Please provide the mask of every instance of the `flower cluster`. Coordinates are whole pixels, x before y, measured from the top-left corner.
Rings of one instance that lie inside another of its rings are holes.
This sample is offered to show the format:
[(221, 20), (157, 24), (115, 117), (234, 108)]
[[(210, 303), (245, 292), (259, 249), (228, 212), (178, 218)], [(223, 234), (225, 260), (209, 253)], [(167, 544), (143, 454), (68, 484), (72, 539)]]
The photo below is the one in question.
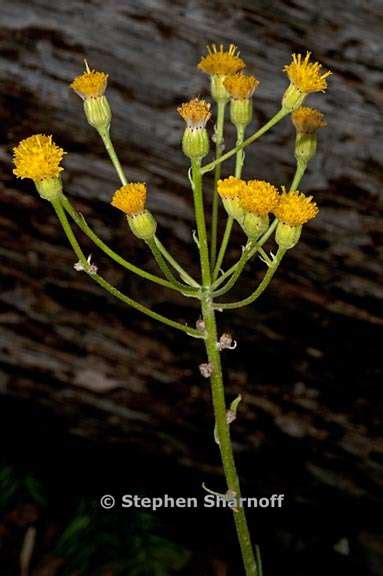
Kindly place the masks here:
[(282, 194), (279, 193), (276, 187), (266, 181), (256, 180), (244, 180), (232, 176), (218, 181), (217, 190), (223, 200), (230, 199), (236, 199), (245, 212), (250, 212), (262, 216), (272, 212), (280, 221), (293, 226), (302, 225), (317, 215), (318, 211), (316, 204), (312, 201), (312, 197), (307, 197), (302, 193), (295, 191), (286, 192), (284, 188)]

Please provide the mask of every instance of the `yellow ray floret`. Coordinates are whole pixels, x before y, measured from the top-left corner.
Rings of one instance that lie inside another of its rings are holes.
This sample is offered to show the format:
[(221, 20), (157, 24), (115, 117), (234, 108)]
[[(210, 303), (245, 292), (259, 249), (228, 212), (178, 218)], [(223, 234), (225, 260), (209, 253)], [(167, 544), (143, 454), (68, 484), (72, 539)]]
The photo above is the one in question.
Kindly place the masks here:
[(283, 187), (283, 192), (280, 196), (279, 201), (273, 212), (280, 222), (293, 226), (299, 226), (314, 218), (318, 213), (318, 208), (315, 202), (312, 201), (312, 196), (307, 197), (298, 191), (294, 191), (286, 192)]
[(234, 74), (245, 67), (245, 62), (239, 57), (239, 53), (236, 46), (231, 43), (227, 52), (221, 44), (218, 49), (215, 44), (212, 45), (207, 47), (208, 53), (206, 56), (202, 57), (198, 65), (198, 68), (209, 75), (225, 75)]
[(245, 210), (261, 216), (265, 215), (272, 211), (277, 206), (279, 199), (279, 194), (277, 188), (266, 181), (256, 180), (249, 180), (246, 185), (245, 191), (241, 197), (241, 205)]
[(44, 179), (58, 176), (63, 169), (60, 165), (60, 163), (65, 153), (63, 149), (56, 145), (53, 141), (51, 136), (41, 134), (37, 134), (21, 141), (14, 149), (14, 154), (13, 161), (15, 166), (13, 173), (20, 178), (30, 178), (35, 181), (40, 181)]
[(107, 86), (108, 74), (90, 69), (86, 61), (85, 60), (86, 71), (82, 74), (76, 77), (70, 85), (73, 90), (84, 99), (101, 97), (104, 93)]
[(292, 121), (298, 133), (307, 134), (311, 134), (316, 132), (319, 128), (326, 127), (327, 123), (323, 114), (317, 110), (312, 108), (306, 107), (301, 107), (294, 111), (291, 116)]
[(195, 129), (204, 128), (211, 115), (210, 108), (210, 104), (204, 100), (195, 98), (188, 102), (183, 104), (176, 109), (180, 115), (185, 121), (188, 127)]
[(247, 75), (242, 74), (244, 73), (238, 73), (229, 76), (225, 78), (224, 83), (225, 88), (234, 99), (247, 99), (251, 98), (256, 88), (258, 87), (259, 83), (255, 76)]
[(241, 198), (245, 192), (246, 188), (246, 182), (240, 179), (233, 176), (223, 179), (218, 180), (217, 185), (217, 189), (218, 193), (223, 199), (228, 198)]
[(303, 60), (301, 54), (293, 54), (291, 63), (285, 66), (283, 70), (286, 72), (289, 79), (299, 91), (306, 93), (317, 92), (319, 91), (324, 92), (327, 87), (327, 77), (331, 75), (332, 71), (321, 72), (322, 65), (317, 62), (309, 62), (310, 58), (311, 52), (307, 52), (305, 57)]
[(129, 216), (133, 216), (144, 211), (147, 194), (146, 184), (142, 183), (130, 183), (123, 186), (116, 191), (112, 199), (112, 205), (125, 213)]

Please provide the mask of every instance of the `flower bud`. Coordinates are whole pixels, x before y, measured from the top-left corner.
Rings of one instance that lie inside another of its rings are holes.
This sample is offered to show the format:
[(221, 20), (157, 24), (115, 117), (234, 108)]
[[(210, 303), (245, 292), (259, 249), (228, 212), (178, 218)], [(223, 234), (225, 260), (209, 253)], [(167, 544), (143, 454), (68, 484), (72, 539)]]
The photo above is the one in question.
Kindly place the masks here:
[(277, 243), (280, 248), (286, 249), (290, 249), (294, 247), (298, 242), (300, 238), (302, 227), (302, 225), (292, 226), (288, 224), (282, 222), (278, 222), (275, 238)]
[(230, 114), (231, 122), (238, 128), (244, 128), (251, 122), (253, 114), (253, 110), (252, 103), (251, 99), (232, 99), (230, 106)]
[(259, 236), (263, 234), (267, 229), (269, 225), (269, 218), (268, 214), (260, 215), (256, 214), (252, 212), (246, 212), (242, 221), (241, 225), (248, 238), (253, 241), (257, 240)]
[(191, 159), (196, 160), (201, 159), (207, 155), (209, 151), (209, 139), (207, 131), (205, 128), (191, 128), (187, 127), (184, 132), (182, 142), (182, 149), (185, 155)]
[(110, 125), (111, 121), (112, 115), (109, 103), (106, 97), (104, 95), (94, 98), (89, 98), (84, 100), (84, 109), (87, 120), (89, 124), (98, 130), (109, 130)]
[(60, 176), (55, 176), (53, 177), (45, 178), (41, 180), (35, 180), (35, 185), (40, 197), (51, 202), (58, 199), (62, 194), (62, 182)]
[(145, 210), (132, 216), (128, 216), (128, 222), (131, 230), (133, 234), (137, 237), (146, 241), (150, 240), (154, 237), (156, 230), (157, 225), (156, 221), (152, 215), (146, 208)]
[(300, 134), (298, 133), (296, 137), (295, 148), (295, 157), (298, 163), (307, 164), (314, 156), (316, 152), (317, 146), (317, 137), (315, 133), (311, 134)]

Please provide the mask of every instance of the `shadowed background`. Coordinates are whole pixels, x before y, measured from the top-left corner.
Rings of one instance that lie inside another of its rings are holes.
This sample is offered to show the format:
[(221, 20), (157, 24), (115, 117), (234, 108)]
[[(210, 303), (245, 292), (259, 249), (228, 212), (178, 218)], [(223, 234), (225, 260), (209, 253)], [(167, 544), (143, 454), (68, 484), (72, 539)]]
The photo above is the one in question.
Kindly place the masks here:
[[(249, 496), (285, 492), (288, 504), (283, 512), (251, 512), (251, 525), (264, 553), (265, 573), (322, 574), (328, 567), (352, 574), (381, 575), (382, 552), (377, 519), (378, 495), (382, 485), (382, 443), (379, 437), (382, 327), (381, 306), (382, 175), (383, 139), (381, 120), (383, 78), (381, 40), (383, 9), (380, 1), (224, 1), (180, 0), (29, 2), (2, 0), (0, 7), (1, 260), (0, 357), (1, 424), (8, 457), (62, 460), (70, 470), (72, 451), (95, 472), (113, 479), (121, 472), (125, 492), (132, 474), (150, 492), (159, 493), (170, 486), (184, 496), (184, 485), (199, 494), (201, 482), (206, 479), (218, 491), (223, 489), (217, 451), (212, 438), (212, 413), (208, 385), (199, 375), (198, 364), (205, 360), (201, 344), (151, 321), (107, 297), (88, 277), (72, 270), (75, 259), (49, 205), (38, 197), (29, 181), (16, 181), (11, 172), (11, 149), (19, 140), (37, 132), (50, 134), (67, 152), (63, 177), (66, 192), (97, 233), (128, 259), (156, 272), (147, 249), (132, 237), (124, 219), (109, 203), (118, 181), (95, 131), (85, 123), (81, 101), (67, 86), (83, 68), (83, 61), (110, 74), (108, 96), (113, 111), (112, 138), (130, 180), (148, 182), (150, 207), (159, 222), (159, 236), (192, 273), (198, 274), (198, 257), (192, 240), (193, 214), (185, 160), (180, 149), (183, 126), (175, 107), (192, 96), (208, 96), (208, 78), (195, 68), (207, 42), (234, 42), (261, 83), (254, 97), (254, 129), (276, 112), (287, 81), (281, 70), (295, 52), (311, 50), (318, 61), (333, 71), (327, 94), (314, 95), (306, 101), (326, 114), (328, 128), (320, 131), (318, 152), (300, 186), (303, 191), (314, 196), (320, 208), (319, 216), (305, 227), (299, 245), (287, 255), (269, 290), (255, 306), (219, 316), (221, 330), (230, 330), (238, 341), (237, 351), (223, 354), (228, 398), (243, 394), (239, 417), (232, 429), (244, 490)], [(245, 175), (287, 186), (294, 174), (294, 129), (287, 118), (246, 152)], [(108, 280), (153, 309), (192, 324), (199, 314), (190, 301), (152, 286), (112, 265), (79, 233), (85, 249)], [(204, 566), (189, 573), (226, 574), (227, 551), (221, 545), (222, 537), (236, 553), (230, 521), (224, 536), (215, 526)], [(253, 261), (234, 295), (243, 297), (254, 288), (263, 264)], [(182, 534), (185, 524), (203, 532), (197, 515), (171, 518)], [(238, 257), (244, 238), (237, 229), (226, 262)], [(225, 146), (230, 147), (235, 134), (228, 127)], [(109, 492), (102, 481), (95, 493)], [(231, 163), (224, 164), (224, 174), (230, 175)]]

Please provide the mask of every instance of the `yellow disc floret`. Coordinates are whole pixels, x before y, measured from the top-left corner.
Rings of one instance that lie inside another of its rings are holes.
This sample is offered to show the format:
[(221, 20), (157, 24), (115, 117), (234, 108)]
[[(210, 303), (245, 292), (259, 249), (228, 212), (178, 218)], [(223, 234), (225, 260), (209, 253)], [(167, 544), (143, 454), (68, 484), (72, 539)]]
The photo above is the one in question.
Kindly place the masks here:
[(313, 92), (324, 92), (327, 87), (327, 77), (331, 75), (332, 71), (321, 72), (322, 65), (317, 62), (310, 62), (311, 52), (307, 52), (305, 57), (303, 60), (301, 54), (293, 54), (291, 63), (285, 66), (283, 70), (286, 72), (289, 79), (297, 89), (306, 94)]
[(306, 107), (301, 107), (294, 111), (291, 116), (292, 121), (298, 133), (303, 134), (312, 134), (316, 132), (319, 128), (326, 127), (327, 123), (323, 114), (317, 110), (312, 108)]
[(86, 61), (85, 60), (86, 70), (83, 74), (76, 77), (70, 85), (73, 90), (84, 99), (97, 98), (103, 95), (107, 87), (108, 74), (90, 69)]
[(112, 199), (112, 205), (125, 213), (129, 216), (133, 216), (144, 211), (147, 193), (146, 185), (143, 183), (130, 183), (123, 186), (116, 191)]
[(29, 178), (37, 182), (47, 178), (57, 177), (63, 168), (59, 165), (65, 153), (63, 149), (56, 145), (53, 141), (51, 136), (41, 134), (37, 134), (21, 141), (18, 146), (14, 148), (14, 154), (13, 161), (15, 166), (13, 173), (19, 178)]
[(223, 44), (218, 47), (214, 44), (207, 47), (208, 53), (206, 56), (202, 57), (198, 65), (198, 68), (209, 75), (225, 75), (234, 74), (245, 67), (245, 62), (239, 57), (239, 53), (236, 46), (234, 44), (230, 44), (228, 50), (224, 50)]
[(224, 82), (224, 86), (231, 96), (233, 98), (242, 100), (251, 98), (256, 88), (258, 87), (259, 83), (255, 76), (247, 75), (242, 73), (238, 73), (229, 76), (225, 78)]
[(223, 198), (241, 198), (246, 190), (246, 182), (240, 179), (233, 176), (223, 179), (218, 180), (217, 187), (218, 194)]
[(299, 226), (314, 218), (318, 213), (318, 209), (316, 203), (312, 201), (312, 196), (307, 197), (298, 191), (292, 191), (286, 192), (283, 188), (283, 192), (280, 196), (278, 205), (272, 210), (279, 221), (290, 226)]
[(204, 128), (211, 115), (210, 108), (210, 104), (203, 99), (195, 98), (188, 102), (184, 103), (176, 109), (180, 115), (185, 121), (188, 127), (193, 129), (197, 129)]
[(261, 216), (265, 215), (274, 210), (278, 203), (279, 199), (279, 194), (277, 188), (268, 182), (259, 180), (248, 180), (245, 190), (241, 197), (241, 205), (245, 210)]

